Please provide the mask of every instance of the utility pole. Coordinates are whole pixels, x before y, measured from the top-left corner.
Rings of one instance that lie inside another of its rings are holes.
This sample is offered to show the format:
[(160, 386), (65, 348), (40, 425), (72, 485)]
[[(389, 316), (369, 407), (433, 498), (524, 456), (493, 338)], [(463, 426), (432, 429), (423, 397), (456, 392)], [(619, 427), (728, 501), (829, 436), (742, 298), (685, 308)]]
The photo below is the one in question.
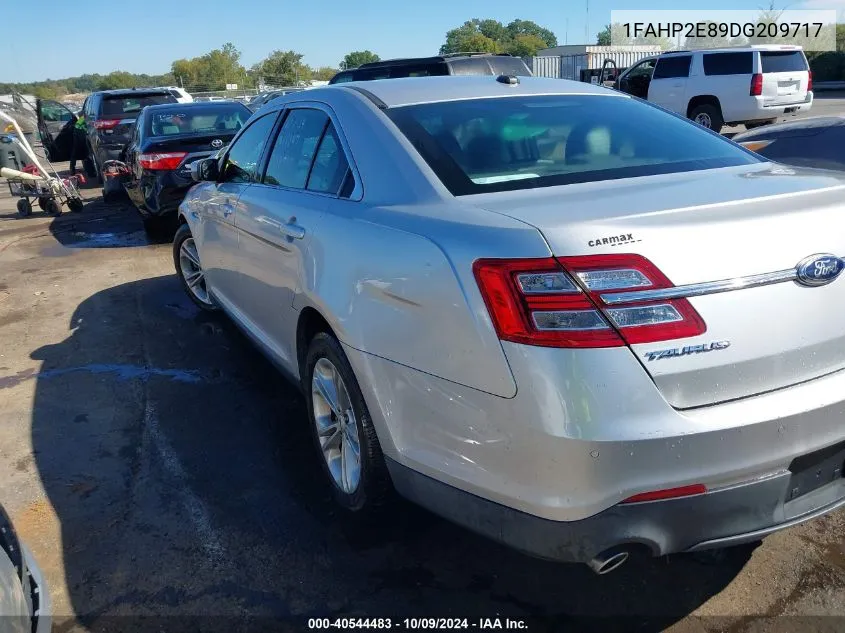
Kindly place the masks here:
[(589, 0), (586, 0), (586, 9), (585, 32), (585, 44), (590, 44), (589, 29)]

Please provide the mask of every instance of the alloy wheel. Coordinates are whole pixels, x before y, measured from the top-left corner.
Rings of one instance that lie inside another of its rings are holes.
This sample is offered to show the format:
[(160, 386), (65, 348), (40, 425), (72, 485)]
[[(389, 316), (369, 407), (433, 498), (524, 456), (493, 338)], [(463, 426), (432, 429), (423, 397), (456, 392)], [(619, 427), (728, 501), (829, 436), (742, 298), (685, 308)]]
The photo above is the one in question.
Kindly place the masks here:
[(318, 360), (313, 369), (312, 380), (313, 421), (316, 427), (320, 448), (334, 483), (339, 489), (348, 494), (355, 493), (361, 481), (361, 452), (357, 421), (351, 402), (348, 390), (339, 372), (332, 362), (324, 357)]
[(182, 242), (179, 252), (179, 257), (180, 271), (185, 281), (188, 288), (195, 298), (201, 302), (207, 304), (211, 303), (209, 297), (204, 274), (200, 261), (197, 249), (193, 238), (189, 237)]

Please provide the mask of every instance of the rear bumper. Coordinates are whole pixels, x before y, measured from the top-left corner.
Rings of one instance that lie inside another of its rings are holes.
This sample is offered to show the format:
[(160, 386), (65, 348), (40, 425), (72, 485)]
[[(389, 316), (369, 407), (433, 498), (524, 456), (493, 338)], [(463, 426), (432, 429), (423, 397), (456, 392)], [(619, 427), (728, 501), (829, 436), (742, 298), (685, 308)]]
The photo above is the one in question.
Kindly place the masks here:
[(410, 500), (464, 527), (531, 555), (564, 562), (586, 562), (610, 548), (646, 548), (654, 556), (719, 548), (756, 541), (773, 532), (791, 527), (845, 506), (845, 479), (841, 478), (790, 501), (792, 475), (787, 471), (757, 481), (680, 499), (618, 505), (583, 520), (566, 522), (548, 520), (486, 500), (421, 474), (388, 459), (388, 468), (398, 492)]
[(178, 171), (166, 172), (145, 172), (141, 180), (141, 187), (144, 194), (144, 206), (140, 211), (143, 216), (149, 217), (154, 216), (175, 215), (179, 206), (190, 188), (194, 183), (191, 179)]
[(810, 110), (812, 106), (814, 98), (814, 94), (811, 90), (804, 98), (782, 103), (772, 104), (767, 104), (762, 97), (754, 97), (755, 106), (747, 112), (742, 112), (738, 114), (736, 122), (767, 120), (783, 116), (788, 116)]

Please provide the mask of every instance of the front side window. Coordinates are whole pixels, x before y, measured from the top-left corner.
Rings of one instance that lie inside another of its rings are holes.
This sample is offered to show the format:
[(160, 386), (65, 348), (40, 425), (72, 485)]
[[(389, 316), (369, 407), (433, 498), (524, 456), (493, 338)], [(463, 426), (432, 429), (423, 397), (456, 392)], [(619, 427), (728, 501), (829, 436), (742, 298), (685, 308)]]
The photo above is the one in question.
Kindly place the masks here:
[(670, 55), (658, 58), (653, 77), (654, 80), (660, 79), (688, 77), (691, 63), (691, 55)]
[(65, 122), (73, 120), (73, 115), (69, 109), (59, 103), (52, 101), (44, 101), (41, 105), (41, 110), (44, 121), (49, 122)]
[(755, 156), (724, 139), (650, 105), (627, 97), (590, 95), (520, 96), (443, 102), (390, 108), (385, 112), (407, 137), (453, 195), (460, 195), (588, 182), (752, 164), (760, 161)]
[(633, 67), (626, 76), (628, 79), (639, 77), (651, 77), (654, 70), (655, 60), (648, 60)]
[(258, 164), (276, 119), (276, 113), (271, 113), (256, 120), (249, 126), (233, 144), (225, 159), (221, 174), (221, 180), (225, 182), (238, 182), (242, 183), (253, 182), (256, 178)]
[(288, 115), (277, 137), (269, 159), (264, 179), (264, 184), (301, 189), (306, 188), (308, 176), (317, 147), (329, 120), (327, 115), (319, 109), (293, 109)]

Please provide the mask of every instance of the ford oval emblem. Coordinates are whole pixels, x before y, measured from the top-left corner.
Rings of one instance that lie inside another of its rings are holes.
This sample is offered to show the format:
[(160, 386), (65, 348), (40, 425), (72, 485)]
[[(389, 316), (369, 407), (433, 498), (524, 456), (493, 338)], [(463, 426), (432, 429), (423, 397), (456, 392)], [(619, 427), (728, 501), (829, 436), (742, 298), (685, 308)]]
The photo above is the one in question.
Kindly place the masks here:
[(837, 256), (830, 254), (817, 254), (808, 257), (801, 261), (796, 268), (798, 283), (807, 286), (820, 286), (828, 284), (835, 280), (842, 272), (845, 267), (845, 261)]

